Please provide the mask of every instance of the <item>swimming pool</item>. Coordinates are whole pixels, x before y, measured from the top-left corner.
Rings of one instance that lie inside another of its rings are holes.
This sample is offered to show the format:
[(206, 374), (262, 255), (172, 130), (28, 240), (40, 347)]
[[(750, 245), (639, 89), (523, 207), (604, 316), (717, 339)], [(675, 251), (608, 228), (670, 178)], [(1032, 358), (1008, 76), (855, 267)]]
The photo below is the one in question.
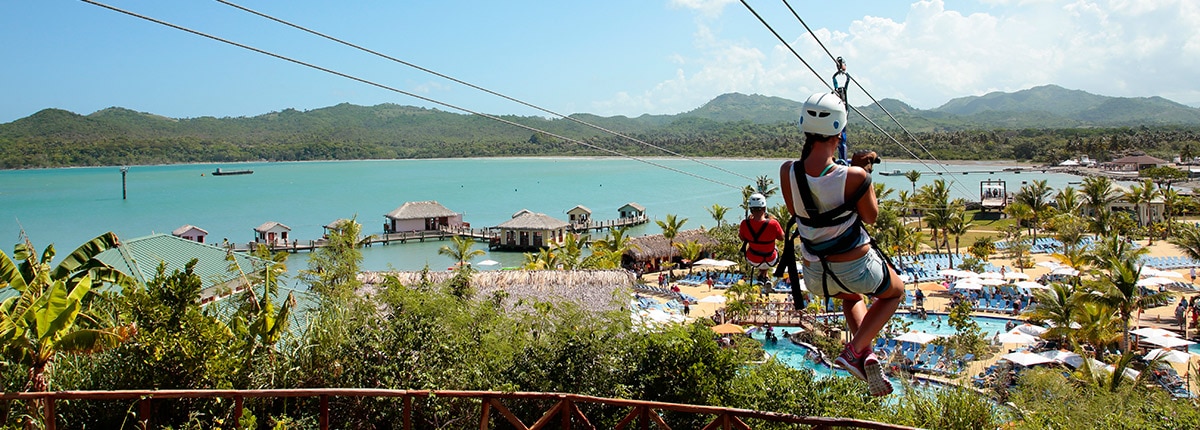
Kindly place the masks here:
[[(807, 358), (810, 350), (785, 339), (773, 344), (764, 343), (764, 333), (757, 331), (751, 336), (762, 343), (764, 350), (781, 363), (796, 369), (808, 369), (814, 372), (818, 377), (839, 376), (850, 376), (849, 372), (839, 369), (835, 369)], [(941, 323), (937, 322), (937, 315), (931, 314), (924, 321), (909, 314), (897, 314), (894, 318), (912, 323), (910, 330), (920, 330), (941, 335), (953, 335), (955, 330), (946, 323), (947, 315), (940, 315)], [(1005, 326), (1011, 320), (1002, 318), (975, 316), (974, 320), (987, 336), (997, 332), (1005, 332)], [(782, 330), (793, 331), (795, 328), (783, 327), (776, 327), (777, 332)]]

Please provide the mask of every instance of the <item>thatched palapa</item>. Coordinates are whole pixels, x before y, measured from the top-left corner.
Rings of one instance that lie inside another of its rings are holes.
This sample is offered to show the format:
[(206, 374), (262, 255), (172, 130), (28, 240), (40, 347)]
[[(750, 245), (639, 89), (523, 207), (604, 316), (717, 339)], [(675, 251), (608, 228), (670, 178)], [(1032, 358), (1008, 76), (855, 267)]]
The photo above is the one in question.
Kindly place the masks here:
[[(572, 302), (587, 310), (601, 312), (615, 310), (628, 305), (636, 279), (632, 273), (622, 270), (582, 270), (568, 271), (548, 270), (538, 271), (519, 270), (515, 271), (489, 271), (472, 274), (472, 284), (478, 297), (491, 297), (493, 292), (502, 291), (507, 293), (504, 303), (510, 309), (517, 308), (518, 303), (530, 303), (534, 300), (558, 303)], [(360, 274), (359, 279), (369, 288), (376, 287), (388, 277), (394, 277), (404, 286), (418, 285), (425, 281), (437, 284), (446, 282), (454, 276), (453, 272), (415, 272), (369, 272)]]
[[(678, 248), (674, 246), (661, 234), (630, 238), (630, 249), (625, 252), (625, 258), (637, 262), (645, 262), (657, 259), (673, 259), (681, 256)], [(717, 241), (709, 236), (703, 229), (692, 229), (678, 232), (674, 239), (674, 243), (686, 243), (690, 241), (696, 241), (706, 248), (716, 245)]]

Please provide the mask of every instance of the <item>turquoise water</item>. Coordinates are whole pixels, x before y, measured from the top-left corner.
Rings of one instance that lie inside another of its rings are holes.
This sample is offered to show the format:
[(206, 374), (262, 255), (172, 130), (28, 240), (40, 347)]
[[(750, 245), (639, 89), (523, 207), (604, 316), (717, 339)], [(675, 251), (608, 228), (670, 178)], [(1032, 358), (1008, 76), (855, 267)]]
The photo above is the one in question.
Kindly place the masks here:
[[(253, 240), (253, 228), (267, 221), (278, 221), (292, 228), (291, 237), (302, 241), (320, 238), (323, 226), (335, 219), (357, 216), (367, 234), (382, 232), (383, 215), (408, 201), (435, 200), (462, 214), (475, 228), (498, 225), (522, 208), (564, 219), (566, 210), (581, 204), (593, 210), (593, 220), (615, 219), (617, 208), (631, 201), (644, 205), (651, 219), (663, 219), (667, 213), (689, 219), (684, 228), (715, 225), (706, 209), (715, 204), (736, 208), (742, 201), (739, 188), (754, 182), (684, 159), (656, 159), (652, 162), (711, 179), (716, 183), (633, 160), (609, 158), (494, 158), (482, 159), (396, 160), (132, 166), (127, 174), (128, 200), (121, 199), (121, 175), (118, 167), (79, 168), (0, 171), (0, 246), (8, 253), (22, 227), (39, 249), (54, 242), (61, 256), (88, 239), (111, 229), (124, 239), (169, 232), (187, 223), (209, 230), (209, 242)], [(378, 246), (365, 250), (363, 267), (367, 270), (445, 268), (452, 262), (436, 252), (443, 243), (435, 241), (417, 244)], [(1015, 191), (1023, 180), (1046, 179), (1057, 189), (1080, 178), (1068, 175), (1027, 172), (941, 176), (959, 181), (953, 196), (974, 199), (982, 179), (1005, 179)], [(780, 160), (711, 159), (706, 162), (751, 178), (765, 175), (777, 179)], [(929, 171), (926, 165), (886, 161), (877, 171), (908, 170)], [(903, 176), (876, 175), (875, 179), (901, 191), (913, 187)], [(484, 257), (502, 262), (500, 267), (520, 264), (522, 254), (497, 252)], [(255, 170), (252, 175), (214, 177), (210, 174), (215, 168)], [(632, 230), (634, 236), (662, 232), (653, 222)], [(983, 167), (973, 165), (947, 165), (949, 172), (978, 171)], [(304, 267), (305, 253), (292, 258), (291, 267)], [(931, 183), (938, 175), (924, 174), (917, 185)], [(740, 216), (730, 210), (728, 221)]]
[[(798, 369), (811, 369), (820, 377), (835, 376), (850, 376), (849, 372), (839, 369), (835, 369), (807, 358), (808, 349), (783, 339), (773, 345), (764, 343), (764, 350), (777, 360), (790, 367)], [(919, 330), (941, 335), (954, 335), (954, 329), (943, 323), (939, 326), (934, 326), (935, 317), (931, 314), (928, 320), (921, 320), (906, 314), (897, 314), (894, 318), (913, 323), (911, 330)], [(1003, 331), (1006, 323), (1010, 320), (997, 318), (976, 316), (973, 320), (979, 325), (984, 333), (994, 333), (998, 330)], [(752, 335), (756, 340), (763, 341), (763, 333), (757, 332)], [(781, 329), (791, 331), (795, 328), (783, 327), (775, 327), (777, 335)]]

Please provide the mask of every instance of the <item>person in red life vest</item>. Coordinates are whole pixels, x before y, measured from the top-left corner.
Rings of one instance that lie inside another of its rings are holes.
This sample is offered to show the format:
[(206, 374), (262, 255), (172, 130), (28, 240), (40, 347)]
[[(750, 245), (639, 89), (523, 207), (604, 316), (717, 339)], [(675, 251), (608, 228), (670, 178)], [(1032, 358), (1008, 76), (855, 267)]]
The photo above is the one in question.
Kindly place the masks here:
[(743, 242), (744, 255), (749, 263), (759, 271), (757, 279), (765, 283), (768, 277), (766, 272), (776, 264), (779, 255), (776, 246), (776, 241), (784, 239), (784, 232), (779, 222), (770, 216), (766, 211), (767, 205), (765, 196), (756, 192), (750, 196), (747, 205), (751, 215), (740, 223), (739, 230), (739, 236)]

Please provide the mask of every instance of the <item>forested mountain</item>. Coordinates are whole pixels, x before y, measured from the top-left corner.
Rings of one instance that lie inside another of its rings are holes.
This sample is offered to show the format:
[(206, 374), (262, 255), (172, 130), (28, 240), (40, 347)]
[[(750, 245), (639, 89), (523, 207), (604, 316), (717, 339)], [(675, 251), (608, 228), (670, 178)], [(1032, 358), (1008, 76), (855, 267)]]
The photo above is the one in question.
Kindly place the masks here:
[[(571, 118), (626, 135), (622, 138), (570, 120), (537, 117), (499, 116), (526, 128), (483, 117), (394, 104), (367, 107), (345, 104), (307, 111), (288, 109), (252, 117), (175, 119), (114, 107), (84, 115), (51, 108), (0, 126), (0, 168), (14, 168), (228, 161), (517, 156), (540, 155), (613, 155), (588, 145), (634, 155), (669, 155), (632, 139), (692, 156), (779, 157), (795, 156), (802, 138), (794, 125), (802, 103), (773, 96), (724, 94), (694, 110), (674, 115), (643, 115), (635, 118), (574, 114)], [(1199, 152), (1200, 110), (1159, 98), (1113, 98), (1050, 85), (1021, 91), (955, 99), (936, 109), (920, 111), (898, 100), (882, 99), (880, 106), (862, 105), (851, 114), (851, 139), (858, 146), (879, 149), (885, 156), (909, 158), (933, 155), (942, 160), (987, 158), (1053, 161), (1083, 153), (1101, 160), (1140, 150), (1163, 157)], [(903, 135), (887, 113), (895, 117), (922, 145)], [(889, 138), (863, 119), (864, 114), (889, 133)], [(866, 98), (852, 93), (852, 101)]]

